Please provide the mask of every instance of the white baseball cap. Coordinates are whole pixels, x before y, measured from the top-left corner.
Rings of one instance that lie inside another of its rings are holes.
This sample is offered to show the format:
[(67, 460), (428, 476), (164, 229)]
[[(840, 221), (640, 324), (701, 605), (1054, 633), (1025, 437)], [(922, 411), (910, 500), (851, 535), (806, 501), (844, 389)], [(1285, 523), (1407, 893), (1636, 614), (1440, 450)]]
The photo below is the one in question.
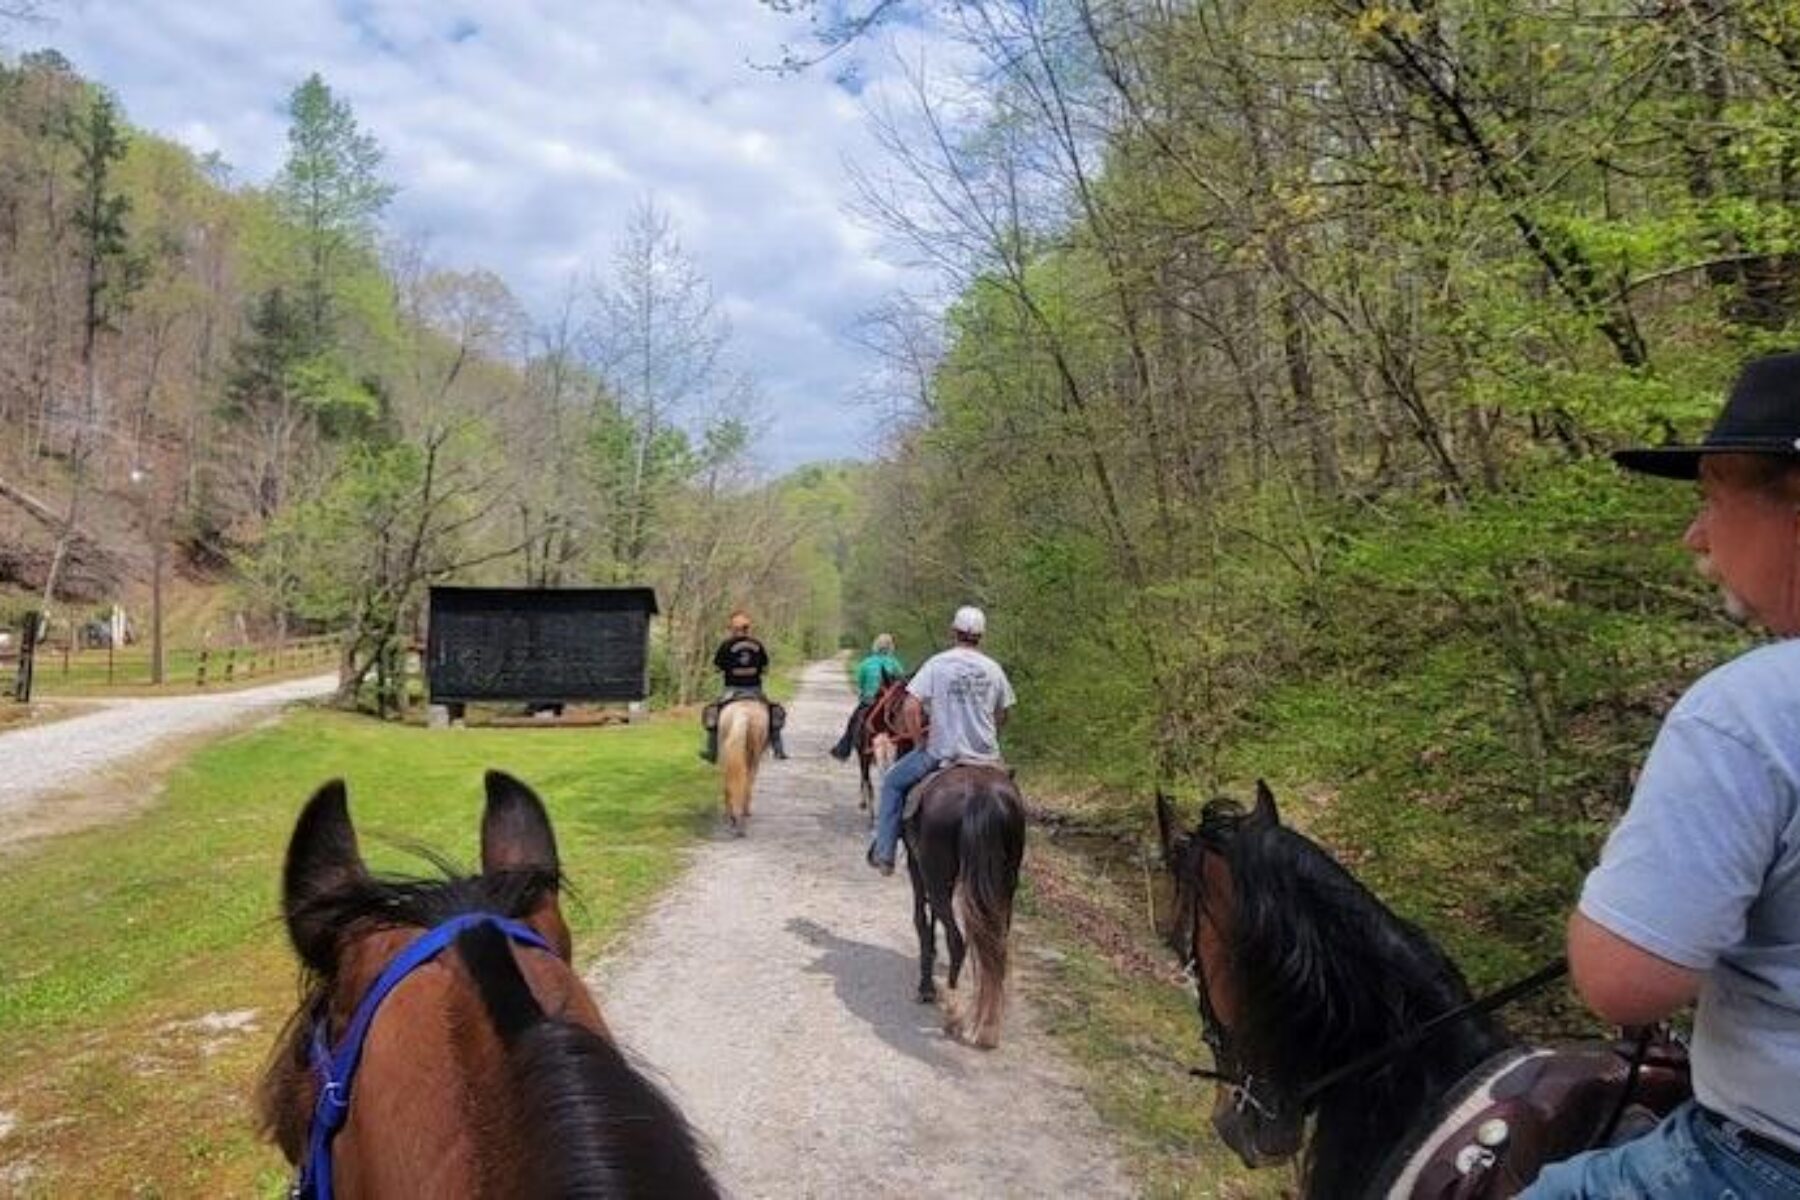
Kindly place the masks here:
[(952, 630), (980, 638), (985, 632), (985, 615), (980, 608), (972, 606), (963, 606), (957, 610), (952, 622)]

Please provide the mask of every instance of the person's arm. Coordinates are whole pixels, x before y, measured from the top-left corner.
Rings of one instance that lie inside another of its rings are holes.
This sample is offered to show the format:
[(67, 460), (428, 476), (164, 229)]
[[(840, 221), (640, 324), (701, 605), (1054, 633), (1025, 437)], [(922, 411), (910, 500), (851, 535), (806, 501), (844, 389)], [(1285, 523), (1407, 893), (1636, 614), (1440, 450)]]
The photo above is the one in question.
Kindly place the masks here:
[(1571, 915), (1568, 928), (1568, 955), (1573, 985), (1591, 1011), (1612, 1025), (1645, 1025), (1665, 1020), (1697, 998), (1704, 973), (1683, 967), (1642, 949), (1577, 911)]
[(903, 697), (898, 717), (897, 727), (901, 738), (917, 743), (923, 740), (924, 707), (920, 699), (909, 693)]
[(715, 668), (721, 671), (725, 671), (729, 667), (728, 652), (731, 643), (729, 639), (721, 642), (716, 649), (713, 661)]
[(1721, 955), (1743, 942), (1748, 912), (1759, 896), (1793, 805), (1756, 742), (1709, 719), (1706, 704), (1683, 701), (1658, 734), (1626, 815), (1609, 838), (1599, 864), (1589, 876), (1568, 931), (1570, 969), (1576, 989), (1599, 1017), (1622, 1024), (1645, 1024), (1666, 1018), (1693, 1000)]
[(756, 666), (759, 671), (767, 669), (771, 663), (765, 646), (759, 641), (756, 642)]

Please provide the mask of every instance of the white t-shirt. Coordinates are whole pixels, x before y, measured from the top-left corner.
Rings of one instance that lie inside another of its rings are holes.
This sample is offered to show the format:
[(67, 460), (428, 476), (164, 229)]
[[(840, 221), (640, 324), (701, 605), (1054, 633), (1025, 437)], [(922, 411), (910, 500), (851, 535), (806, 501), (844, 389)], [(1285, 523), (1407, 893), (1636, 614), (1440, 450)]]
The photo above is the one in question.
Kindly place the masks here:
[(939, 761), (994, 763), (1001, 761), (996, 714), (1013, 706), (1016, 698), (1009, 681), (999, 664), (974, 647), (960, 645), (931, 657), (919, 668), (908, 685), (908, 692), (923, 703), (930, 717), (928, 752)]

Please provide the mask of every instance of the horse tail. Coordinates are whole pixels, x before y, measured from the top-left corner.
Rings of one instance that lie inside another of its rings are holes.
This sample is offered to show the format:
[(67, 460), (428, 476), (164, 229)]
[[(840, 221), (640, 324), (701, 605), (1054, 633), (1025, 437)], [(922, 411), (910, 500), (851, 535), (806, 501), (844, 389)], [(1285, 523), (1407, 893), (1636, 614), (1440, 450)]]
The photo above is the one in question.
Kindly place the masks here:
[(768, 715), (766, 708), (746, 702), (728, 705), (721, 717), (719, 732), (719, 760), (723, 767), (724, 802), (729, 815), (740, 819), (748, 816), (756, 767), (767, 741)]
[(1022, 801), (1010, 784), (984, 784), (975, 789), (964, 810), (959, 833), (959, 879), (954, 894), (957, 919), (968, 942), (974, 978), (973, 1012), (970, 1033), (975, 1044), (989, 1049), (997, 1045), (1005, 1006), (1008, 963), (1008, 945), (1013, 903), (1024, 851), (1025, 823)]

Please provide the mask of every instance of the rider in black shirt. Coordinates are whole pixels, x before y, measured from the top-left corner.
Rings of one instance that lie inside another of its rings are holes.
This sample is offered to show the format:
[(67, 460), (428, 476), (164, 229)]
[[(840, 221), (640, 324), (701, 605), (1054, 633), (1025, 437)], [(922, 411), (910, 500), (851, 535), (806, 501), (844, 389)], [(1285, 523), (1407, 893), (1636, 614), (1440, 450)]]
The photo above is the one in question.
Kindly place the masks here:
[(770, 746), (776, 758), (787, 759), (781, 736), (781, 726), (785, 715), (780, 706), (769, 702), (763, 691), (763, 675), (769, 664), (769, 657), (763, 644), (751, 635), (751, 623), (748, 615), (740, 610), (732, 614), (729, 620), (730, 635), (717, 647), (713, 661), (723, 678), (725, 693), (719, 700), (708, 706), (703, 717), (707, 738), (706, 747), (702, 754), (709, 761), (717, 761), (717, 715), (722, 706), (736, 700), (753, 699), (763, 701), (770, 709)]

